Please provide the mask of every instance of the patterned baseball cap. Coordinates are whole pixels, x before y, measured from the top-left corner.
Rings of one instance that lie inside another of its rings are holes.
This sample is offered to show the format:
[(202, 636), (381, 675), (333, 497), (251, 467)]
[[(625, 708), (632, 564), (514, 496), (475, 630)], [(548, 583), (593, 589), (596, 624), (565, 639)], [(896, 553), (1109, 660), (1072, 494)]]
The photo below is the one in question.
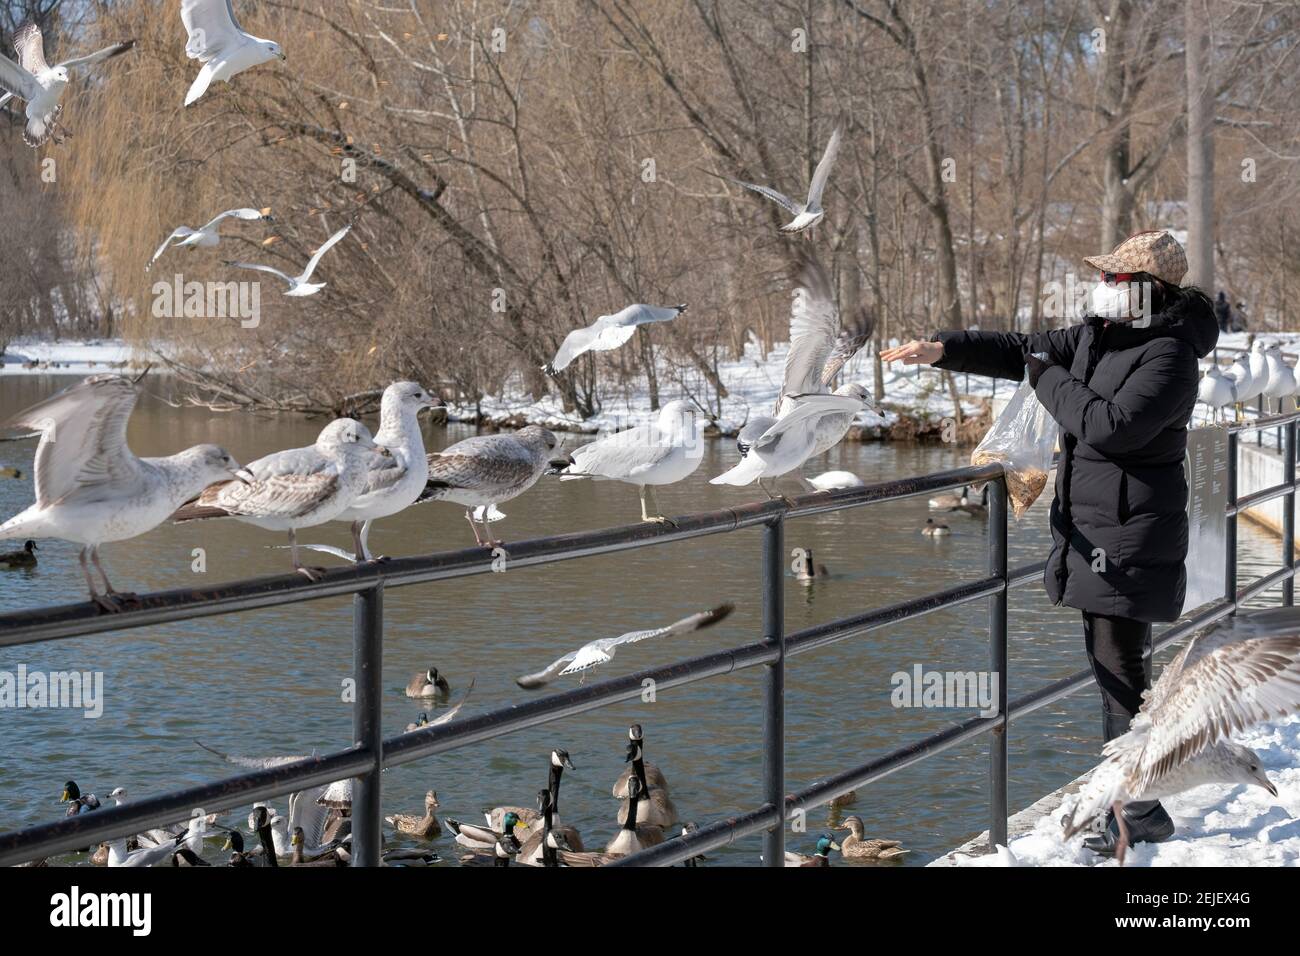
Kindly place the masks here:
[(1101, 271), (1112, 273), (1147, 273), (1172, 285), (1179, 285), (1186, 273), (1188, 266), (1185, 251), (1181, 244), (1167, 231), (1146, 231), (1135, 234), (1126, 239), (1109, 254), (1084, 258), (1084, 262)]

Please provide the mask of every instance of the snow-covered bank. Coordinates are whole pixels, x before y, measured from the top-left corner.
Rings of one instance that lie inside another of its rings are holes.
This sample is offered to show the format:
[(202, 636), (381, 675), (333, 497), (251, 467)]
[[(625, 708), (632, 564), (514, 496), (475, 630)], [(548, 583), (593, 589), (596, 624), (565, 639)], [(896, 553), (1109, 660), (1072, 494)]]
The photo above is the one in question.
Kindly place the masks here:
[(91, 374), (125, 367), (136, 351), (133, 346), (119, 339), (40, 341), (19, 339), (9, 342), (0, 361), (0, 375), (45, 374)]
[[(1276, 799), (1261, 788), (1238, 785), (1208, 785), (1187, 792), (1164, 802), (1178, 829), (1172, 840), (1159, 844), (1138, 844), (1130, 849), (1124, 866), (1269, 866), (1300, 865), (1300, 715), (1275, 723), (1261, 725), (1234, 738), (1259, 753), (1264, 768), (1280, 794)], [(1039, 817), (1030, 831), (1011, 839), (1009, 849), (1022, 866), (1117, 866), (1082, 847), (1081, 836), (1067, 842), (1061, 838), (1060, 808)], [(1007, 866), (1006, 859), (995, 855), (972, 856), (959, 853), (935, 863), (965, 866)]]

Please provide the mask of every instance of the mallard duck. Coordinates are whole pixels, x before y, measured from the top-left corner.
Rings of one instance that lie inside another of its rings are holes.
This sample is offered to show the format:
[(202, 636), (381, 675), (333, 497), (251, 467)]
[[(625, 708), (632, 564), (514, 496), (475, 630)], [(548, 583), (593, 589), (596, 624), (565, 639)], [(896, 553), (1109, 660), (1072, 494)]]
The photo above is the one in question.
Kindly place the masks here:
[(829, 854), (831, 850), (841, 850), (840, 844), (833, 840), (830, 834), (826, 833), (819, 838), (815, 853), (811, 856), (789, 851), (785, 852), (785, 867), (822, 867), (829, 866)]
[(409, 733), (430, 725), (430, 721), (427, 712), (422, 711), (417, 714), (416, 720), (406, 725), (406, 732)]
[[(553, 820), (553, 829), (563, 837), (573, 850), (581, 852), (585, 850), (580, 834), (574, 827), (561, 825), (559, 813), (559, 796), (561, 779), (564, 769), (576, 769), (567, 751), (562, 749), (552, 749), (550, 756), (550, 767), (548, 784)], [(501, 832), (504, 815), (508, 812), (514, 812), (527, 826), (534, 827), (542, 820), (540, 813), (530, 808), (507, 806), (485, 811), (485, 818), (491, 830)], [(541, 856), (541, 843), (534, 844), (529, 853), (530, 865), (539, 865)], [(487, 849), (488, 843), (473, 845), (474, 849)], [(516, 862), (525, 862), (522, 858)]]
[[(656, 787), (665, 791), (670, 789), (665, 777), (658, 767), (642, 759), (641, 763), (642, 767), (641, 778), (652, 787)], [(613, 796), (620, 798), (628, 797), (627, 786), (628, 781), (635, 771), (635, 764), (625, 769), (616, 781), (612, 789)], [(643, 732), (640, 724), (634, 724), (629, 727), (628, 735), (629, 740), (640, 745), (643, 753), (644, 747)]]
[(15, 569), (35, 567), (37, 563), (35, 552), (37, 548), (33, 540), (26, 540), (21, 550), (0, 553), (0, 569)]
[(925, 526), (921, 529), (921, 533), (926, 536), (943, 536), (951, 534), (950, 528), (944, 524), (938, 524), (932, 518), (927, 520)]
[(245, 851), (245, 844), (241, 833), (236, 829), (228, 829), (227, 841), (222, 848), (232, 850), (228, 865), (232, 867), (253, 867), (258, 865), (254, 858), (258, 854), (262, 852), (262, 847), (257, 847), (250, 851)]
[(928, 506), (931, 510), (942, 511), (952, 511), (958, 508), (968, 493), (968, 486), (963, 486), (959, 493), (943, 493), (929, 499)]
[(515, 833), (517, 827), (528, 828), (528, 824), (522, 821), (514, 811), (508, 811), (504, 814), (502, 831), (496, 831), (484, 826), (464, 824), (449, 817), (446, 822), (450, 830), (457, 835), (457, 842), (474, 849), (460, 857), (461, 863), (469, 865), (483, 865), (508, 866), (522, 846)]
[[(648, 782), (646, 768), (643, 758), (642, 745), (639, 739), (629, 740), (626, 761), (631, 763), (633, 774), (639, 781), (641, 794), (636, 814), (643, 825), (664, 828), (672, 826), (678, 822), (677, 811), (666, 789), (652, 785)], [(623, 825), (630, 811), (630, 800), (625, 800), (618, 813), (618, 822)]]
[(855, 815), (845, 819), (840, 829), (850, 830), (850, 835), (843, 840), (839, 850), (844, 858), (885, 860), (899, 860), (910, 851), (901, 848), (901, 840), (864, 839), (865, 828), (862, 819)]
[(101, 804), (98, 798), (92, 793), (82, 794), (75, 781), (69, 780), (65, 782), (60, 801), (68, 805), (65, 816), (73, 816), (83, 812), (99, 809)]
[(440, 805), (435, 791), (430, 790), (426, 793), (424, 802), (425, 812), (423, 816), (397, 814), (386, 817), (386, 821), (400, 833), (428, 840), (443, 832), (434, 812)]
[(431, 667), (424, 672), (413, 675), (406, 688), (406, 696), (410, 698), (446, 698), (450, 693), (450, 685), (446, 678), (438, 673), (437, 667)]
[(294, 867), (313, 866), (338, 867), (346, 865), (337, 854), (335, 848), (331, 848), (318, 855), (308, 856), (305, 851), (305, 842), (304, 831), (301, 826), (296, 826), (293, 831), (291, 838), (292, 853), (290, 865)]

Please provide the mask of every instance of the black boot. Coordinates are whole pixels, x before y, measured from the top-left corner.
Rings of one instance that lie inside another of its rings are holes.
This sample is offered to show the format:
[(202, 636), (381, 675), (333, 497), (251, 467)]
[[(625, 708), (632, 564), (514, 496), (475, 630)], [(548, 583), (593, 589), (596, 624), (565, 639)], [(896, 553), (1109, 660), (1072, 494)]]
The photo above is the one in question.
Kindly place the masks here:
[[(1123, 810), (1130, 846), (1143, 842), (1156, 843), (1164, 842), (1172, 837), (1175, 831), (1173, 821), (1158, 801), (1141, 801), (1124, 805)], [(1119, 839), (1118, 827), (1112, 811), (1107, 811), (1106, 826), (1100, 834), (1085, 839), (1083, 844), (1086, 848), (1106, 857), (1114, 856)]]

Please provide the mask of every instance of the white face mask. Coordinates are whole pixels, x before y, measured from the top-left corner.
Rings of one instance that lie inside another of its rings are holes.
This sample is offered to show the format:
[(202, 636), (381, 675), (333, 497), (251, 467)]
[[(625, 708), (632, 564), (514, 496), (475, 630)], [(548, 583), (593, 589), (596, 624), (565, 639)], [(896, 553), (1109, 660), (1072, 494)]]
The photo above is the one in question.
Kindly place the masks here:
[(1089, 296), (1089, 311), (1100, 317), (1113, 320), (1124, 320), (1132, 318), (1131, 295), (1131, 287), (1129, 283), (1119, 283), (1113, 286), (1108, 285), (1103, 282), (1096, 282)]

